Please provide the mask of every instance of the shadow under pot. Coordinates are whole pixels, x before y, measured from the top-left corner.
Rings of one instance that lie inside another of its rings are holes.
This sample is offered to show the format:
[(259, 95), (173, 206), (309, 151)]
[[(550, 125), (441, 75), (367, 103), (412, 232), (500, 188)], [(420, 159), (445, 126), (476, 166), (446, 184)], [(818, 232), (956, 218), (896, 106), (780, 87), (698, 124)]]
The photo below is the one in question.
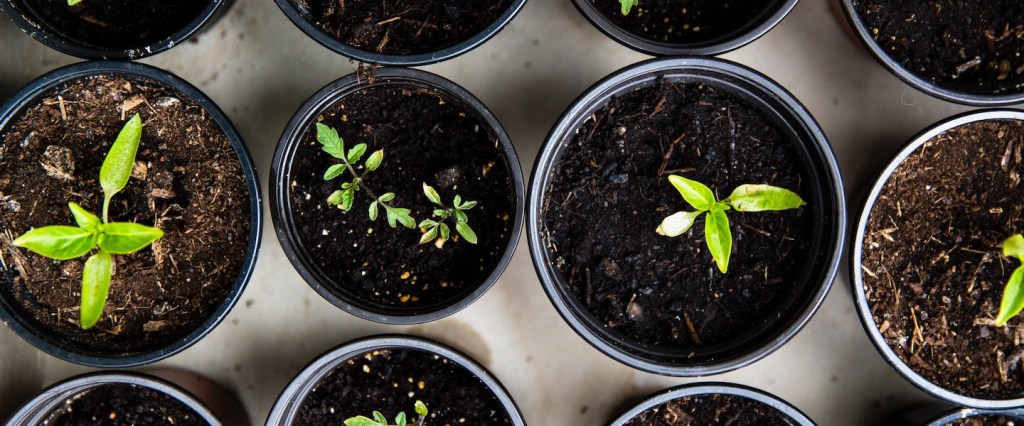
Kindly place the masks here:
[[(123, 62), (86, 62), (58, 69), (30, 83), (0, 109), (0, 311), (0, 319), (25, 340), (53, 356), (80, 364), (104, 367), (127, 367), (154, 362), (180, 352), (206, 335), (229, 313), (251, 276), (260, 243), (261, 204), (255, 169), (241, 138), (222, 111), (200, 91), (175, 75), (146, 65)], [(137, 119), (140, 126), (134, 160), (124, 152), (121, 136)], [(44, 230), (49, 240), (37, 239)], [(160, 234), (154, 241), (153, 228)]]
[(403, 412), (410, 424), (423, 424), (418, 421), (425, 417), (425, 424), (508, 425), (523, 426), (525, 422), (514, 401), (496, 378), (474, 360), (458, 351), (427, 339), (408, 336), (384, 335), (349, 342), (323, 354), (302, 370), (289, 384), (278, 398), (266, 422), (267, 426), (304, 425), (341, 425), (347, 419), (359, 416), (370, 417), (375, 410), (391, 420)]
[(272, 217), (285, 253), (307, 283), (332, 304), (364, 319), (391, 324), (413, 324), (439, 319), (461, 310), (485, 293), (501, 274), (513, 254), (522, 224), (523, 186), (518, 160), (507, 134), (482, 103), (456, 84), (422, 70), (380, 69), (371, 80), (360, 80), (355, 74), (339, 79), (319, 91), (299, 109), (285, 130), (277, 147), (272, 168)]
[(718, 55), (741, 47), (755, 40), (769, 31), (785, 17), (796, 4), (798, 0), (698, 0), (694, 1), (674, 0), (634, 0), (626, 13), (624, 4), (631, 0), (573, 0), (573, 4), (592, 24), (609, 37), (625, 46), (645, 54), (661, 56), (694, 55)]
[(962, 115), (940, 122), (909, 141), (875, 181), (861, 211), (851, 249), (850, 270), (857, 310), (867, 334), (886, 361), (916, 386), (955, 405), (994, 409), (1024, 406), (1024, 367), (1020, 362), (1020, 317), (1014, 315), (1005, 326), (996, 325), (1005, 287), (1020, 264), (1019, 258), (1003, 256), (1004, 241), (1024, 230), (1024, 194), (1021, 190), (1021, 150), (1024, 145), (1024, 112), (1012, 110), (990, 110)]
[(901, 416), (893, 425), (898, 426), (1012, 426), (1024, 421), (1024, 409), (1000, 410), (992, 410), (968, 408), (951, 408), (943, 404), (926, 406), (911, 410)]
[(146, 0), (132, 2), (129, 8), (121, 0), (79, 0), (74, 2), (62, 0), (0, 0), (0, 7), (15, 24), (31, 37), (60, 52), (85, 59), (134, 60), (157, 54), (185, 41), (205, 25), (216, 21), (232, 4), (234, 0), (178, 0), (174, 1)]
[(877, 61), (903, 81), (926, 94), (947, 101), (976, 106), (996, 106), (1016, 104), (1024, 101), (1024, 57), (1018, 53), (1024, 51), (1024, 4), (1015, 0), (976, 2), (917, 0), (895, 2), (887, 0), (835, 0), (840, 2), (845, 15), (858, 39)]
[(469, 51), (489, 40), (506, 26), (525, 4), (526, 0), (496, 0), (489, 2), (478, 2), (467, 0), (424, 0), (412, 3), (402, 0), (350, 0), (340, 3), (335, 0), (275, 0), (284, 14), (308, 36), (329, 49), (356, 61), (395, 66), (415, 66), (431, 64), (453, 58)]
[(775, 396), (754, 388), (734, 384), (713, 382), (691, 384), (679, 386), (657, 393), (630, 408), (610, 422), (610, 426), (667, 425), (686, 426), (726, 424), (751, 425), (814, 426), (814, 422), (796, 408)]
[[(783, 345), (809, 320), (829, 290), (837, 268), (844, 235), (846, 202), (833, 154), (821, 130), (798, 101), (772, 81), (748, 68), (720, 59), (675, 58), (648, 61), (620, 70), (591, 87), (568, 109), (551, 130), (535, 164), (528, 202), (528, 237), (534, 264), (544, 289), (561, 315), (586, 341), (613, 358), (635, 368), (667, 375), (700, 376), (724, 372), (752, 363)], [(786, 210), (760, 211), (743, 201), (784, 195)]]

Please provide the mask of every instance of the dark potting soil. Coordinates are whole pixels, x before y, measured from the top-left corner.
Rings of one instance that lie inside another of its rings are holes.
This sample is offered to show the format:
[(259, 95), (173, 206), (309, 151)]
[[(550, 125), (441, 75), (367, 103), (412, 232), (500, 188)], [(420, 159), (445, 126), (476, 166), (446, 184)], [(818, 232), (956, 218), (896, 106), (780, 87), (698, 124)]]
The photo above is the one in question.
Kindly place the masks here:
[(125, 426), (148, 425), (200, 426), (209, 424), (197, 413), (179, 400), (161, 392), (146, 387), (129, 384), (118, 383), (100, 385), (85, 391), (70, 398), (46, 420), (46, 425), (59, 426), (77, 426), (96, 425)]
[(1019, 423), (1021, 419), (1017, 418), (998, 415), (976, 415), (967, 418), (954, 420), (948, 424), (951, 426), (1013, 426)]
[(212, 0), (145, 0), (126, 3), (121, 0), (83, 0), (75, 6), (68, 6), (67, 2), (62, 0), (20, 0), (28, 9), (56, 31), (68, 38), (79, 40), (88, 45), (101, 47), (125, 49), (142, 47), (160, 41), (185, 28), (201, 14), (205, 8), (211, 4)]
[[(409, 313), (426, 312), (451, 303), (481, 285), (500, 260), (509, 241), (513, 222), (514, 191), (503, 151), (493, 130), (460, 101), (431, 89), (392, 83), (374, 84), (349, 95), (325, 110), (317, 120), (336, 129), (348, 148), (366, 142), (368, 154), (383, 148), (385, 158), (378, 169), (365, 175), (364, 182), (378, 196), (389, 191), (397, 194), (391, 205), (410, 209), (417, 223), (428, 218), (436, 207), (423, 194), (422, 183), (432, 185), (449, 207), (455, 195), (480, 203), (467, 212), (469, 224), (479, 238), (475, 245), (454, 237), (440, 248), (431, 243), (420, 245), (421, 230), (389, 227), (382, 208), (376, 222), (369, 219), (368, 208), (373, 200), (362, 190), (358, 191), (351, 211), (347, 213), (328, 204), (327, 199), (349, 176), (325, 182), (324, 172), (339, 161), (323, 151), (315, 138), (315, 127), (308, 128), (293, 158), (289, 200), (303, 249), (327, 279), (332, 281), (330, 290), (337, 295), (348, 294), (372, 304)], [(449, 220), (452, 237), (457, 235)]]
[(628, 421), (624, 426), (703, 426), (707, 425), (750, 426), (788, 426), (793, 424), (788, 417), (766, 404), (747, 398), (721, 394), (708, 394), (678, 398), (645, 411)]
[(296, 424), (334, 426), (343, 424), (343, 420), (357, 416), (372, 417), (372, 411), (379, 411), (391, 420), (400, 412), (406, 413), (410, 422), (417, 417), (413, 409), (416, 401), (422, 401), (428, 408), (427, 425), (511, 425), (511, 419), (495, 395), (477, 376), (448, 358), (428, 352), (408, 349), (387, 349), (368, 352), (349, 359), (325, 376), (304, 401), (296, 417)]
[(797, 279), (808, 257), (812, 218), (809, 207), (785, 211), (753, 213), (727, 212), (734, 241), (728, 275), (720, 273), (706, 247), (703, 214), (689, 231), (673, 239), (655, 234), (661, 220), (679, 210), (693, 210), (667, 180), (672, 173), (707, 184), (721, 200), (740, 184), (768, 184), (796, 191), (812, 206), (817, 201), (809, 198), (800, 159), (788, 139), (756, 108), (726, 91), (698, 83), (661, 82), (617, 97), (592, 115), (572, 137), (554, 168), (544, 204), (544, 242), (571, 291), (607, 327), (640, 342), (660, 348), (692, 348), (728, 341), (762, 324), (773, 321), (794, 308), (785, 301), (802, 291)]
[(997, 93), (1007, 91), (1020, 91), (1024, 84), (1024, 58), (1020, 54), (1024, 49), (1024, 2), (1016, 0), (966, 1), (952, 0), (856, 0), (854, 4), (857, 12), (876, 41), (892, 58), (911, 73), (941, 86), (979, 93)]
[(782, 0), (639, 0), (638, 5), (633, 7), (628, 15), (622, 15), (620, 0), (587, 0), (603, 15), (618, 27), (634, 35), (652, 41), (683, 44), (711, 42), (723, 37), (729, 36), (764, 19), (766, 13), (778, 7)]
[(304, 18), (312, 22), (316, 27), (329, 36), (346, 44), (364, 51), (396, 55), (410, 55), (436, 51), (466, 41), (494, 22), (511, 4), (513, 0), (491, 0), (485, 1), (455, 0), (290, 0)]
[(1001, 255), (1001, 242), (1010, 235), (1024, 231), (1024, 193), (1021, 189), (1022, 155), (1024, 148), (1024, 122), (1001, 121), (974, 123), (954, 128), (928, 141), (900, 165), (888, 179), (870, 213), (863, 244), (862, 268), (866, 294), (874, 321), (890, 347), (914, 371), (939, 386), (961, 394), (980, 398), (1003, 399), (1024, 397), (1024, 349), (1019, 344), (1024, 333), (1020, 317), (1011, 319), (1005, 328), (992, 324), (1000, 305), (1004, 284), (1018, 264)]
[[(156, 349), (178, 340), (207, 320), (229, 293), (241, 269), (249, 239), (249, 195), (239, 161), (225, 134), (203, 109), (184, 94), (149, 80), (103, 75), (74, 80), (40, 96), (41, 103), (26, 110), (0, 134), (0, 258), (9, 271), (0, 274), (0, 297), (61, 339), (92, 352), (127, 354)], [(59, 262), (11, 245), (10, 241), (31, 229), (51, 225), (75, 225), (67, 203), (74, 202), (101, 216), (103, 195), (98, 179), (100, 167), (109, 149), (127, 119), (136, 112), (142, 115), (144, 127), (133, 176), (111, 202), (110, 221), (135, 222), (160, 228), (166, 235), (149, 247), (130, 255), (115, 255), (110, 294), (104, 313), (95, 328), (83, 331), (78, 325), (82, 268), (86, 257)]]

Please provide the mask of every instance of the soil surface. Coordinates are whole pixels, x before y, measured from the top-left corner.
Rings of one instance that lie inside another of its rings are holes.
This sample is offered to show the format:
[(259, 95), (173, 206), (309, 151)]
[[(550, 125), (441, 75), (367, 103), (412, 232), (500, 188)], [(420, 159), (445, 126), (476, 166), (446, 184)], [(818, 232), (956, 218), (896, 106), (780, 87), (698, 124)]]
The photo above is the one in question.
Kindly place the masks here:
[(955, 420), (949, 423), (950, 426), (1013, 426), (1019, 423), (1021, 419), (1017, 418), (1009, 417), (998, 415), (976, 415), (968, 418)]
[(740, 184), (768, 184), (793, 190), (813, 206), (799, 158), (790, 141), (753, 106), (722, 90), (702, 84), (662, 82), (615, 98), (593, 114), (573, 136), (554, 168), (543, 206), (543, 239), (572, 293), (607, 327), (639, 342), (661, 348), (694, 348), (734, 339), (756, 327), (787, 315), (794, 308), (787, 300), (804, 291), (797, 278), (807, 260), (813, 219), (809, 207), (786, 211), (751, 213), (727, 212), (734, 241), (728, 275), (718, 271), (704, 240), (705, 214), (699, 217), (691, 230), (676, 238), (663, 237), (654, 232), (663, 219), (678, 210), (693, 211), (667, 179), (672, 173), (705, 183), (723, 200)]
[(118, 383), (101, 385), (80, 393), (66, 400), (60, 408), (50, 415), (45, 424), (55, 426), (77, 426), (96, 425), (125, 426), (148, 425), (200, 426), (209, 424), (194, 411), (179, 400), (161, 392), (142, 386)]
[(718, 394), (709, 394), (675, 399), (643, 412), (627, 422), (625, 426), (702, 426), (706, 425), (751, 426), (787, 426), (796, 424), (788, 416), (761, 402), (738, 396)]
[(470, 39), (492, 23), (512, 4), (512, 0), (495, 0), (482, 2), (467, 0), (290, 0), (304, 18), (310, 21), (323, 32), (341, 42), (364, 51), (395, 55), (408, 55), (434, 52)]
[(783, 0), (642, 0), (626, 15), (621, 14), (621, 3), (617, 0), (587, 0), (603, 15), (618, 27), (634, 35), (651, 41), (684, 44), (710, 43), (724, 37), (732, 36), (736, 33), (764, 20), (766, 13), (777, 8)]
[[(222, 131), (200, 106), (183, 94), (151, 81), (104, 75), (75, 80), (40, 96), (41, 103), (26, 110), (0, 136), (0, 257), (8, 272), (1, 275), (0, 297), (59, 339), (86, 351), (122, 355), (148, 351), (171, 344), (199, 326), (223, 303), (238, 277), (249, 241), (249, 194), (237, 155)], [(78, 325), (82, 268), (86, 257), (67, 261), (54, 261), (9, 243), (29, 229), (51, 225), (75, 225), (67, 203), (75, 202), (98, 216), (102, 213), (103, 192), (97, 179), (103, 159), (125, 122), (136, 112), (143, 118), (143, 133), (132, 178), (110, 203), (111, 222), (135, 222), (162, 229), (166, 235), (149, 247), (130, 255), (115, 255), (109, 298), (103, 315), (93, 329), (82, 331)]]
[(413, 410), (416, 400), (421, 401), (429, 408), (425, 426), (456, 425), (511, 425), (509, 415), (491, 390), (476, 376), (452, 360), (429, 352), (406, 349), (373, 350), (348, 360), (325, 376), (305, 400), (296, 417), (296, 424), (334, 426), (341, 425), (345, 419), (357, 416), (372, 417), (372, 411), (379, 411), (392, 421), (399, 412), (405, 412), (410, 422), (417, 417)]
[(452, 238), (440, 248), (431, 243), (420, 245), (421, 230), (388, 226), (382, 208), (376, 221), (371, 221), (367, 212), (372, 199), (365, 190), (358, 191), (351, 211), (347, 213), (328, 204), (326, 199), (352, 176), (347, 175), (327, 182), (323, 178), (324, 172), (339, 161), (323, 151), (315, 138), (315, 126), (308, 129), (294, 155), (289, 200), (302, 248), (326, 279), (331, 291), (340, 297), (353, 297), (386, 310), (395, 309), (404, 314), (429, 312), (450, 304), (480, 286), (497, 265), (509, 241), (514, 221), (514, 191), (503, 151), (493, 130), (467, 107), (447, 94), (407, 85), (380, 83), (359, 90), (326, 109), (317, 119), (338, 131), (348, 149), (361, 142), (369, 145), (363, 160), (379, 148), (385, 153), (379, 169), (365, 174), (364, 183), (378, 196), (390, 191), (397, 194), (391, 205), (410, 209), (417, 223), (430, 217), (436, 206), (428, 201), (421, 188), (424, 182), (434, 187), (449, 207), (456, 194), (480, 204), (466, 212), (479, 241), (475, 245), (456, 238), (455, 228), (449, 219)]
[(874, 321), (892, 350), (913, 370), (942, 388), (973, 397), (995, 399), (1024, 397), (1024, 369), (1022, 365), (1024, 325), (1019, 317), (1010, 320), (1005, 328), (992, 324), (1000, 305), (1003, 286), (1019, 262), (1001, 256), (1001, 242), (1010, 235), (1024, 232), (1024, 193), (1021, 189), (1022, 153), (1024, 146), (1024, 123), (1004, 121), (966, 124), (929, 140), (898, 167), (886, 183), (870, 213), (863, 244), (862, 268), (866, 294)]
[(88, 45), (99, 47), (119, 49), (138, 48), (158, 42), (185, 28), (201, 14), (213, 1), (209, 0), (144, 0), (131, 3), (129, 8), (123, 0), (83, 0), (75, 6), (69, 6), (65, 0), (17, 0), (55, 31), (67, 38), (78, 40)]
[(857, 12), (880, 47), (901, 66), (916, 75), (941, 86), (974, 93), (1020, 92), (1024, 87), (1024, 58), (1020, 54), (1024, 49), (1024, 2), (1017, 0), (965, 1), (955, 0), (858, 0), (853, 3)]

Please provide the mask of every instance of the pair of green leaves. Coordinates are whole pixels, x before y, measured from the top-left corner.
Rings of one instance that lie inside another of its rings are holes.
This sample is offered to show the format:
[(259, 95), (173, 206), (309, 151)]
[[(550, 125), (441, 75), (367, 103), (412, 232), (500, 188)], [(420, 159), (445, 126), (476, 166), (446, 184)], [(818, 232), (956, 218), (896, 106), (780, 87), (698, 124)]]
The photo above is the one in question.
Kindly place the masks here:
[(430, 202), (440, 207), (433, 210), (433, 216), (438, 220), (428, 219), (424, 220), (418, 225), (424, 232), (419, 244), (424, 244), (440, 237), (441, 244), (450, 238), (450, 227), (444, 222), (453, 217), (456, 231), (468, 242), (477, 245), (478, 239), (475, 233), (468, 224), (468, 217), (465, 211), (469, 210), (479, 204), (475, 201), (463, 201), (461, 195), (455, 195), (452, 207), (446, 207), (443, 203), (440, 196), (433, 187), (423, 182), (423, 191)]
[(621, 13), (624, 15), (628, 15), (632, 7), (637, 6), (638, 4), (638, 0), (619, 0), (621, 7)]
[(806, 204), (800, 196), (789, 190), (768, 185), (739, 185), (726, 199), (718, 201), (710, 188), (698, 182), (676, 175), (671, 175), (668, 179), (689, 205), (698, 210), (691, 212), (683, 211), (677, 212), (665, 218), (656, 230), (658, 234), (670, 237), (681, 235), (690, 229), (701, 214), (707, 213), (705, 220), (705, 238), (709, 249), (720, 271), (726, 274), (732, 250), (732, 236), (726, 211), (733, 209), (744, 212), (777, 211), (797, 208)]
[(69, 203), (69, 207), (78, 227), (66, 226), (48, 226), (28, 231), (13, 242), (15, 246), (22, 247), (49, 258), (60, 260), (68, 260), (78, 258), (98, 249), (99, 251), (88, 258), (83, 269), (80, 320), (82, 329), (92, 328), (100, 318), (107, 299), (112, 272), (112, 255), (130, 254), (142, 249), (163, 236), (163, 232), (158, 229), (134, 223), (109, 223), (107, 219), (109, 203), (114, 194), (122, 190), (130, 178), (142, 133), (142, 121), (137, 113), (125, 124), (104, 160), (100, 172), (100, 183), (105, 195), (103, 207), (103, 220), (73, 202)]
[[(368, 418), (363, 416), (359, 416), (347, 419), (344, 422), (345, 426), (391, 426), (384, 415), (378, 411), (373, 411), (373, 419)], [(420, 419), (418, 424), (422, 426), (428, 413), (426, 405), (421, 401), (415, 401), (415, 411)], [(407, 426), (407, 420), (404, 412), (400, 412), (395, 418), (395, 426)]]
[[(998, 315), (995, 322), (997, 326), (1003, 326), (1011, 319), (1019, 314), (1024, 308), (1024, 288), (1022, 288), (1022, 281), (1024, 281), (1024, 265), (1017, 267), (1004, 287), (1003, 294)], [(1006, 239), (1003, 243), (1003, 256), (1015, 258), (1020, 261), (1024, 262), (1024, 236), (1017, 234)]]

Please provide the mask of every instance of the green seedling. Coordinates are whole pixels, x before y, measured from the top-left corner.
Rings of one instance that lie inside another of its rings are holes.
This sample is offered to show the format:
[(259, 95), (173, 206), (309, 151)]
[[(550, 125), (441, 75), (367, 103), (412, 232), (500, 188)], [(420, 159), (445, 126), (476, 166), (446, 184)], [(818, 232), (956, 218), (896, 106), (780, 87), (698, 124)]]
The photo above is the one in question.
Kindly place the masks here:
[(463, 201), (460, 195), (454, 196), (452, 207), (448, 207), (444, 205), (439, 195), (433, 187), (423, 183), (423, 191), (429, 201), (439, 207), (433, 211), (433, 217), (438, 219), (424, 219), (418, 226), (424, 233), (420, 240), (420, 245), (436, 239), (435, 245), (439, 248), (443, 247), (444, 242), (450, 239), (450, 228), (445, 222), (449, 219), (454, 219), (454, 226), (459, 235), (466, 241), (475, 245), (478, 241), (475, 233), (468, 224), (468, 217), (465, 212), (479, 204), (475, 201)]
[(726, 212), (731, 209), (743, 212), (778, 211), (797, 208), (806, 204), (800, 196), (789, 190), (768, 185), (741, 185), (733, 190), (730, 196), (723, 200), (717, 200), (711, 189), (701, 183), (676, 175), (670, 175), (668, 180), (679, 192), (687, 203), (697, 210), (692, 212), (680, 211), (665, 218), (656, 230), (658, 234), (670, 237), (681, 235), (690, 229), (701, 214), (707, 213), (705, 220), (705, 238), (709, 249), (720, 271), (726, 274), (732, 249), (732, 237)]
[[(383, 414), (378, 411), (373, 411), (373, 419), (363, 416), (359, 416), (347, 419), (343, 422), (345, 426), (404, 426), (410, 425), (407, 420), (404, 412), (400, 412), (394, 419), (394, 425), (388, 422), (387, 418)], [(414, 409), (419, 418), (411, 425), (422, 426), (424, 425), (428, 411), (426, 405), (421, 401), (416, 401)]]
[(67, 0), (68, 7), (69, 6), (74, 6), (80, 3), (81, 3), (82, 0)]
[(638, 0), (619, 0), (621, 7), (621, 13), (624, 15), (628, 15), (632, 7), (637, 6), (638, 4)]
[(357, 144), (346, 152), (343, 140), (335, 129), (321, 123), (316, 123), (317, 139), (322, 145), (323, 151), (338, 159), (342, 160), (342, 164), (335, 164), (328, 168), (324, 175), (324, 180), (332, 180), (348, 172), (352, 179), (341, 184), (341, 189), (336, 191), (329, 196), (327, 202), (338, 207), (346, 213), (353, 207), (356, 192), (361, 189), (373, 200), (369, 206), (368, 213), (372, 222), (378, 218), (379, 209), (383, 207), (389, 225), (395, 229), (399, 223), (408, 228), (415, 228), (415, 220), (411, 217), (409, 209), (396, 207), (391, 204), (395, 197), (394, 192), (388, 192), (378, 196), (366, 185), (364, 179), (366, 175), (378, 169), (384, 159), (384, 150), (378, 150), (369, 155), (362, 167), (364, 171), (360, 174), (356, 165), (361, 160), (367, 149), (367, 144)]
[(137, 113), (125, 124), (107, 154), (101, 167), (99, 179), (105, 197), (103, 203), (102, 220), (74, 202), (69, 203), (69, 207), (78, 227), (66, 226), (48, 226), (31, 230), (14, 240), (13, 244), (52, 259), (67, 260), (78, 258), (96, 250), (86, 261), (83, 270), (80, 316), (80, 325), (84, 330), (93, 327), (100, 318), (107, 300), (113, 267), (112, 255), (121, 255), (134, 253), (146, 247), (164, 235), (160, 229), (133, 223), (108, 222), (108, 213), (110, 201), (115, 194), (125, 187), (131, 175), (142, 132), (142, 121)]
[[(995, 322), (996, 326), (1003, 326), (1011, 319), (1019, 314), (1024, 307), (1024, 289), (1022, 289), (1022, 280), (1024, 280), (1024, 264), (1017, 267), (1011, 275), (1003, 290), (1003, 295), (998, 315)], [(1024, 236), (1017, 234), (1006, 239), (1003, 243), (1003, 256), (1015, 258), (1019, 261), (1024, 262)]]

